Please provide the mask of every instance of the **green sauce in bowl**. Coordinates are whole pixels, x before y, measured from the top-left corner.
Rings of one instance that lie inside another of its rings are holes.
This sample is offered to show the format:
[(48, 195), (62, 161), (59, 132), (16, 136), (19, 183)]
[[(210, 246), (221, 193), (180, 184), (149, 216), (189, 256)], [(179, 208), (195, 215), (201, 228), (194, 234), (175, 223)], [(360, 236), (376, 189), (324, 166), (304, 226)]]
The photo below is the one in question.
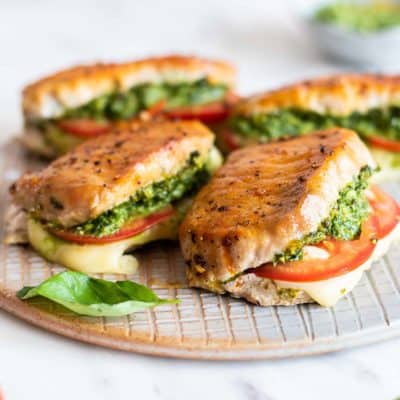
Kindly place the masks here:
[(351, 2), (337, 1), (323, 6), (316, 11), (313, 17), (314, 21), (329, 24), (336, 25), (350, 31), (354, 31), (364, 33), (377, 32), (396, 27), (400, 25), (400, 4), (392, 1), (377, 1)]

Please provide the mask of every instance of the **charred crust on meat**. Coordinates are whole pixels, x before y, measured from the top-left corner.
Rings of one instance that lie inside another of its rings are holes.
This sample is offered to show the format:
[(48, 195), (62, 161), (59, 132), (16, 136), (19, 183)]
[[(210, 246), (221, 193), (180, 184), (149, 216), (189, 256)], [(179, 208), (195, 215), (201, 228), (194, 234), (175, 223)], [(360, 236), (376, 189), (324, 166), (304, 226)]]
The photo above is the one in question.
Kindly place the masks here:
[(53, 208), (54, 208), (58, 210), (62, 210), (64, 209), (64, 205), (58, 200), (53, 196), (50, 196), (49, 200)]
[(233, 242), (239, 240), (239, 238), (237, 234), (228, 234), (223, 237), (221, 242), (224, 247), (228, 247), (232, 246)]
[(299, 178), (298, 176), (298, 180), (301, 184), (302, 183), (306, 182), (306, 177), (302, 176), (300, 176)]
[(206, 267), (207, 263), (203, 256), (199, 254), (194, 254), (193, 256), (193, 260), (195, 264), (200, 265), (202, 267)]
[(228, 235), (226, 235), (222, 240), (222, 242), (221, 242), (224, 247), (230, 247), (233, 243), (232, 238)]
[(115, 142), (114, 147), (116, 148), (120, 148), (124, 143), (124, 141), (122, 140), (120, 141)]

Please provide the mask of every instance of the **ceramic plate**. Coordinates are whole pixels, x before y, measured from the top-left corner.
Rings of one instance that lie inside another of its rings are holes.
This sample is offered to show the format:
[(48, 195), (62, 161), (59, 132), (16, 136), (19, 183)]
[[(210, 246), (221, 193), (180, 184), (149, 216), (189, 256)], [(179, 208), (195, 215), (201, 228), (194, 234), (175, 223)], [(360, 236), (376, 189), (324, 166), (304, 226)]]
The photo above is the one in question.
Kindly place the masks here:
[[(56, 265), (46, 262), (27, 247), (0, 245), (0, 307), (22, 319), (48, 330), (81, 341), (122, 350), (164, 356), (203, 359), (267, 359), (327, 352), (388, 339), (400, 335), (400, 248), (394, 245), (389, 254), (366, 273), (356, 288), (333, 308), (323, 308), (314, 304), (289, 307), (257, 307), (243, 301), (188, 288), (184, 277), (184, 264), (177, 246), (171, 243), (152, 244), (139, 252), (140, 268), (135, 275), (122, 277), (148, 285), (161, 297), (178, 297), (181, 304), (174, 306), (165, 306), (120, 318), (98, 318), (80, 317), (44, 300), (23, 303), (15, 297), (15, 292), (25, 285), (36, 285), (51, 275), (63, 270)], [(1, 165), (1, 186), (0, 211), (3, 218), (9, 203), (8, 186), (24, 170), (37, 166), (35, 161), (26, 158), (16, 143), (10, 143), (2, 150)], [(387, 190), (399, 198), (400, 185), (386, 185)], [(1, 224), (1, 233), (4, 238), (6, 226)], [(117, 275), (104, 277), (117, 280)]]

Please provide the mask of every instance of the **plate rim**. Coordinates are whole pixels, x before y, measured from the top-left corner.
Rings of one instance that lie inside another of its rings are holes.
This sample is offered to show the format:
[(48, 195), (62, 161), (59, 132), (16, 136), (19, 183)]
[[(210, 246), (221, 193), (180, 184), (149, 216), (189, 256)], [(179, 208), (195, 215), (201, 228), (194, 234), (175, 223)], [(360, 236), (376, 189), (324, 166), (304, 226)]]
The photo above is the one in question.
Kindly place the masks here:
[(68, 338), (77, 341), (110, 349), (146, 355), (170, 358), (222, 361), (234, 361), (269, 360), (309, 356), (329, 353), (362, 346), (396, 338), (400, 336), (400, 322), (382, 327), (375, 327), (364, 330), (360, 337), (359, 331), (337, 337), (334, 342), (330, 337), (311, 340), (309, 336), (306, 344), (300, 341), (290, 341), (283, 344), (272, 340), (268, 343), (258, 343), (241, 341), (234, 346), (226, 345), (226, 341), (221, 341), (221, 348), (218, 343), (214, 338), (213, 345), (206, 344), (198, 347), (198, 340), (192, 340), (185, 344), (176, 345), (176, 341), (173, 336), (164, 336), (160, 342), (155, 341), (151, 343), (138, 337), (125, 340), (120, 337), (111, 337), (73, 323), (72, 318), (64, 318), (54, 313), (48, 312), (26, 302), (19, 300), (12, 291), (0, 286), (0, 308), (12, 315), (30, 324), (45, 330)]

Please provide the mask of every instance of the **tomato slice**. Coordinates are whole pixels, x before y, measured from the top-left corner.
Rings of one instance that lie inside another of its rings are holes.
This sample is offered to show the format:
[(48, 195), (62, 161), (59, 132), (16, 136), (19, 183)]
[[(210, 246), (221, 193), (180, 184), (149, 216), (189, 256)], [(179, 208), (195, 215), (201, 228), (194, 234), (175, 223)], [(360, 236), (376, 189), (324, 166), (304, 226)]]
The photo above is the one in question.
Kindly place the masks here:
[(296, 282), (306, 282), (317, 281), (332, 278), (354, 270), (368, 260), (374, 250), (375, 245), (372, 240), (374, 238), (376, 217), (370, 217), (363, 226), (363, 233), (359, 239), (351, 241), (334, 240), (332, 239), (321, 242), (318, 246), (325, 250), (329, 253), (329, 258), (323, 260), (319, 259), (315, 259), (302, 261), (295, 261), (274, 266), (271, 262), (251, 271), (258, 276), (269, 279)]
[(154, 116), (159, 114), (162, 113), (165, 108), (166, 104), (166, 100), (160, 100), (154, 104), (149, 108), (146, 110), (150, 115)]
[(228, 117), (229, 113), (229, 109), (228, 105), (224, 102), (217, 102), (198, 106), (193, 106), (174, 108), (165, 112), (170, 118), (187, 119), (199, 119), (200, 121), (208, 123), (213, 122), (219, 122), (224, 120)]
[(113, 125), (105, 121), (98, 121), (91, 119), (67, 119), (58, 121), (57, 124), (62, 130), (72, 135), (84, 138), (92, 137), (104, 134), (110, 131)]
[(373, 211), (368, 219), (363, 223), (360, 237), (356, 240), (348, 241), (332, 239), (321, 242), (317, 246), (325, 250), (329, 253), (329, 258), (325, 259), (315, 259), (290, 262), (274, 266), (271, 262), (258, 268), (248, 271), (264, 278), (293, 282), (309, 282), (327, 279), (342, 275), (356, 269), (368, 260), (372, 254), (376, 245), (375, 239), (381, 239), (387, 235), (397, 224), (399, 220), (399, 206), (390, 196), (377, 187), (372, 187), (369, 199)]
[(234, 133), (230, 130), (227, 129), (223, 129), (219, 134), (221, 137), (228, 150), (233, 151), (241, 147), (237, 140)]
[(169, 206), (161, 210), (146, 217), (132, 220), (127, 223), (117, 232), (111, 235), (100, 237), (79, 235), (72, 231), (68, 230), (52, 230), (51, 232), (56, 236), (66, 241), (81, 244), (104, 244), (122, 240), (136, 235), (169, 218), (174, 214), (174, 210), (172, 206)]
[(366, 140), (373, 146), (381, 148), (389, 151), (396, 152), (400, 152), (400, 141), (391, 140), (380, 136), (371, 136)]

